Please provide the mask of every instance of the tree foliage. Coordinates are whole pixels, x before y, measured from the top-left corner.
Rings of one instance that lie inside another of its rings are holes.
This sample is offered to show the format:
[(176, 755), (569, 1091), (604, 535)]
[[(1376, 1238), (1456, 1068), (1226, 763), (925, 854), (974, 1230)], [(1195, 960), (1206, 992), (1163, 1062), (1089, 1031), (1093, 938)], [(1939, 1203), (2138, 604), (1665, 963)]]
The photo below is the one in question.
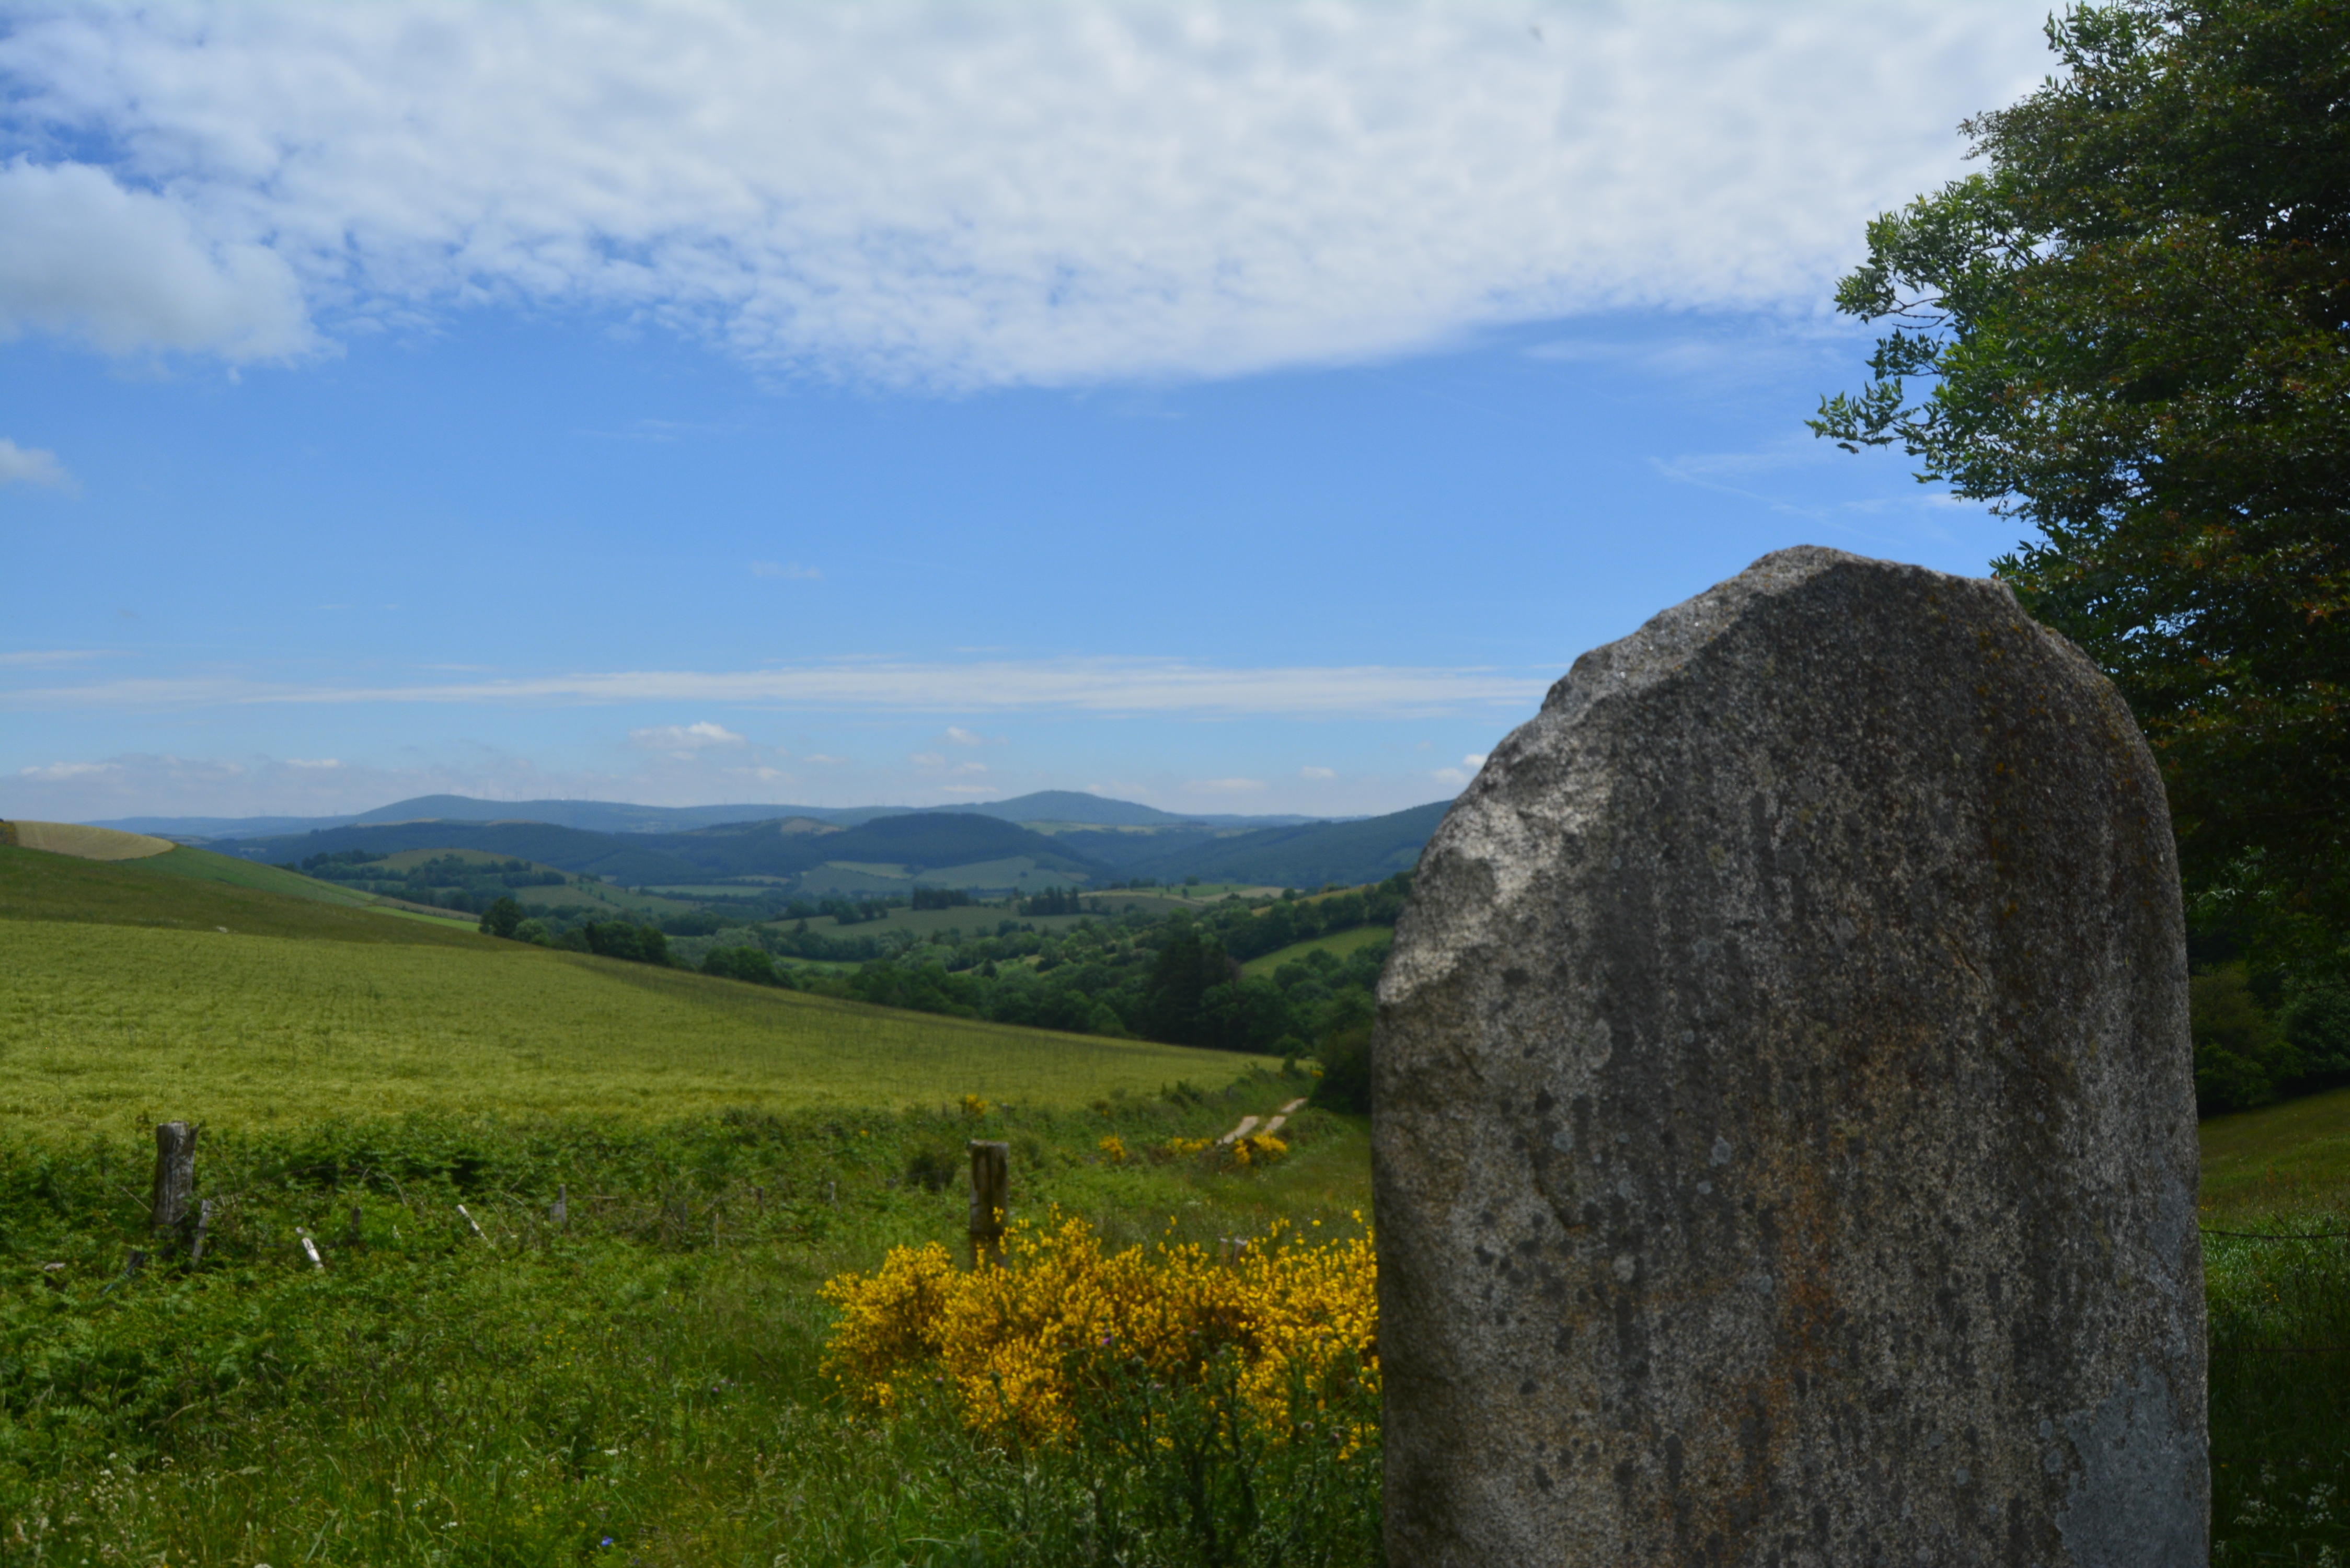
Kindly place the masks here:
[(1985, 168), (1869, 224), (1867, 260), (1838, 286), (1839, 310), (1887, 324), (1862, 392), (1825, 400), (1813, 429), (1851, 449), (1898, 444), (1923, 463), (1920, 475), (2031, 524), (2037, 534), (1995, 565), (2033, 614), (2080, 643), (2125, 692), (2163, 763), (2189, 895), (2272, 950), (2350, 929), (2350, 823), (2343, 809), (2350, 766), (2350, 6), (2338, 0), (2125, 0), (2073, 9), (2048, 25), (2064, 72), (2020, 102), (1963, 126)]

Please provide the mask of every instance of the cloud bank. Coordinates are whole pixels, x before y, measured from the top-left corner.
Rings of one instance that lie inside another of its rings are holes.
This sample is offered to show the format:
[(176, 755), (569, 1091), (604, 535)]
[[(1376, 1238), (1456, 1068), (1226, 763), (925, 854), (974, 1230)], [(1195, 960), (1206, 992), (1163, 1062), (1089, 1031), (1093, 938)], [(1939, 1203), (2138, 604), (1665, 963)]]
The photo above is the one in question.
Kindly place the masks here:
[(0, 333), (58, 332), (115, 354), (198, 350), (234, 361), (298, 357), (328, 339), (497, 303), (605, 312), (696, 337), (775, 371), (937, 389), (1213, 376), (1399, 354), (1503, 324), (1636, 306), (1810, 311), (1856, 252), (1863, 221), (1957, 170), (1956, 120), (2012, 99), (2044, 69), (2038, 4), (1316, 5), (734, 5), (670, 4), (19, 9), (1, 44)]
[[(874, 660), (743, 671), (618, 671), (390, 686), (344, 686), (263, 681), (234, 675), (118, 679), (0, 691), (0, 710), (179, 710), (290, 704), (452, 704), (693, 702), (785, 709), (906, 713), (1039, 712), (1220, 716), (1405, 717), (1534, 705), (1555, 676), (1496, 670), (1364, 666), (1228, 668), (1170, 659), (1104, 658), (935, 663)], [(740, 741), (713, 723), (635, 732), (639, 744), (665, 751)], [(950, 744), (985, 741), (972, 732), (950, 730)]]

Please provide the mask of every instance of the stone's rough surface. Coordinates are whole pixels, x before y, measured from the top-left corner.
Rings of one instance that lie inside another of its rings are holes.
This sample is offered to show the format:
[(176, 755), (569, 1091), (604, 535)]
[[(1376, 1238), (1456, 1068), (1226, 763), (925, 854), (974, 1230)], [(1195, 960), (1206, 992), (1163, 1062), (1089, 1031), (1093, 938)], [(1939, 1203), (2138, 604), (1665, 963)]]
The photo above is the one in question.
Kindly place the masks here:
[(2204, 1341), (2183, 928), (2164, 791), (2127, 710), (2080, 652), (2023, 616), (2004, 587), (1815, 549), (1784, 551), (1578, 661), (1538, 714), (1495, 752), (1429, 845), (1381, 985), (1374, 1113), (1389, 1561), (1402, 1568), (1586, 1564), (2201, 1565), (2207, 1535)]

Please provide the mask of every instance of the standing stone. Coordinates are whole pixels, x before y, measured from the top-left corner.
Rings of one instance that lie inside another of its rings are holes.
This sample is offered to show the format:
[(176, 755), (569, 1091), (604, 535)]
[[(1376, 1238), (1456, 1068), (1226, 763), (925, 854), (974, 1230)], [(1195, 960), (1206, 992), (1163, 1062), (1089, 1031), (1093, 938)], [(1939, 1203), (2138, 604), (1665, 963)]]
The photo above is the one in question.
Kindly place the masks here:
[(2126, 705), (2076, 648), (2026, 618), (2003, 585), (1806, 547), (1780, 553), (1582, 659), (1487, 763), (1429, 844), (1380, 987), (1374, 1122), (1389, 1561), (1400, 1568), (1607, 1564), (2200, 1566), (2208, 1532), (2204, 1322), (2183, 920), (2163, 785)]

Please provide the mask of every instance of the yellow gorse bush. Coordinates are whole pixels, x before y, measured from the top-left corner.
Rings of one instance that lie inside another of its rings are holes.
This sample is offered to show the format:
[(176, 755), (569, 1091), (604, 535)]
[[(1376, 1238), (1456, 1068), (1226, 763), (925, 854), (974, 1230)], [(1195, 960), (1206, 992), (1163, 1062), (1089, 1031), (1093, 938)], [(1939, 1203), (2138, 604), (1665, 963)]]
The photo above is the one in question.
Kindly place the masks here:
[(1032, 1438), (1068, 1436), (1087, 1395), (1123, 1370), (1170, 1382), (1196, 1382), (1211, 1359), (1234, 1357), (1240, 1395), (1250, 1414), (1277, 1433), (1301, 1422), (1326, 1422), (1331, 1401), (1350, 1381), (1377, 1388), (1375, 1271), (1370, 1236), (1315, 1246), (1282, 1225), (1225, 1262), (1192, 1243), (1167, 1241), (1107, 1252), (1084, 1219), (1057, 1220), (1047, 1227), (1014, 1223), (999, 1263), (965, 1272), (940, 1244), (894, 1249), (873, 1274), (843, 1274), (823, 1287), (842, 1315), (827, 1348), (827, 1367), (848, 1393), (882, 1410), (896, 1407), (910, 1385), (935, 1377), (951, 1388), (970, 1426), (996, 1434)]
[(1284, 1140), (1271, 1135), (1260, 1134), (1237, 1139), (1230, 1146), (1232, 1163), (1239, 1168), (1269, 1164), (1286, 1155), (1289, 1147)]

